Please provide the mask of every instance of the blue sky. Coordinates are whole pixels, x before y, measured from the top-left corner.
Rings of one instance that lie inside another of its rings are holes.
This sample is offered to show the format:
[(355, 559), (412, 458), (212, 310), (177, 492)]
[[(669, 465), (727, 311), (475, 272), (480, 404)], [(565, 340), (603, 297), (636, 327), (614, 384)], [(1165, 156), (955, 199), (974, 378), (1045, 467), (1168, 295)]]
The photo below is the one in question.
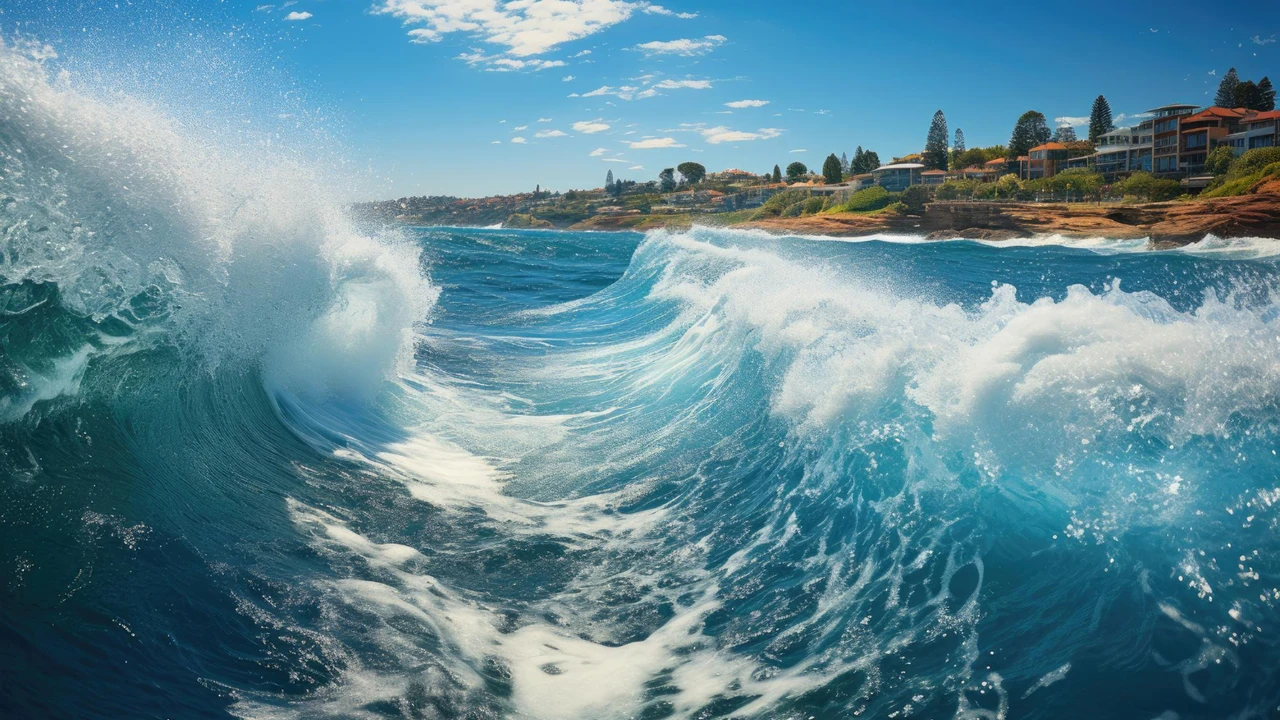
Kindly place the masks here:
[[(662, 4), (608, 0), (301, 0), (294, 2), (22, 2), (0, 13), (0, 28), (31, 33), (64, 48), (64, 55), (111, 55), (117, 68), (139, 63), (150, 54), (173, 53), (176, 43), (150, 42), (155, 37), (217, 36), (220, 53), (239, 52), (252, 59), (229, 63), (238, 84), (266, 88), (323, 120), (351, 167), (374, 177), (359, 193), (387, 197), (415, 194), (481, 195), (543, 188), (599, 187), (607, 172), (643, 181), (684, 160), (700, 161), (712, 171), (735, 166), (758, 173), (797, 159), (817, 168), (827, 154), (874, 148), (883, 159), (920, 150), (934, 110), (943, 109), (952, 129), (963, 128), (969, 147), (1006, 142), (1017, 115), (1031, 108), (1055, 118), (1085, 118), (1095, 95), (1105, 94), (1117, 116), (1171, 102), (1210, 103), (1219, 77), (1233, 65), (1245, 79), (1280, 78), (1280, 3), (1160, 3), (860, 2), (662, 0)], [(264, 116), (287, 117), (270, 98), (245, 104)]]

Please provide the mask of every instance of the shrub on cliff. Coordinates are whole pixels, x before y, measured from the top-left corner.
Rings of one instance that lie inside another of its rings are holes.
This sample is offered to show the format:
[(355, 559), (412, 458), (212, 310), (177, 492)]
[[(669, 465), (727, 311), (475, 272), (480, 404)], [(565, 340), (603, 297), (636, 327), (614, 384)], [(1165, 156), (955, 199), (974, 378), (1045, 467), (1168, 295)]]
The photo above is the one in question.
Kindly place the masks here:
[(922, 185), (912, 185), (902, 192), (898, 200), (903, 207), (902, 213), (907, 214), (920, 214), (924, 212), (926, 204), (933, 199), (932, 191), (928, 188)]
[(938, 200), (952, 200), (967, 199), (973, 196), (976, 188), (977, 182), (970, 180), (949, 180), (937, 188), (935, 195)]
[(775, 194), (769, 198), (753, 216), (753, 220), (779, 216), (787, 208), (808, 198), (809, 192), (801, 190), (787, 190)]
[(850, 196), (848, 200), (834, 209), (837, 212), (868, 212), (878, 210), (887, 206), (896, 199), (896, 195), (877, 185), (859, 191)]

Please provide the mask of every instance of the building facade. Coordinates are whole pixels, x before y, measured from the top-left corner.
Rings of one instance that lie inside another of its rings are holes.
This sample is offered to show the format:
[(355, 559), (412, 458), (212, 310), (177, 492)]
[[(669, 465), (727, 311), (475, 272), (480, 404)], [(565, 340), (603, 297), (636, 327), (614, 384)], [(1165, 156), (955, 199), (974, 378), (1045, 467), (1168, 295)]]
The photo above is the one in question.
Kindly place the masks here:
[(1180, 174), (1191, 176), (1203, 173), (1208, 153), (1219, 145), (1226, 141), (1227, 137), (1237, 131), (1245, 118), (1253, 116), (1257, 112), (1240, 109), (1231, 109), (1214, 106), (1189, 116), (1181, 117), (1179, 124), (1178, 169)]
[(1148, 110), (1152, 117), (1153, 150), (1152, 155), (1152, 172), (1159, 175), (1174, 175), (1179, 174), (1180, 123), (1183, 118), (1194, 114), (1199, 106), (1186, 104), (1172, 104)]
[(1232, 148), (1234, 153), (1238, 156), (1249, 150), (1260, 148), (1280, 146), (1280, 111), (1268, 111), (1244, 118), (1235, 132), (1227, 135), (1222, 142)]
[(878, 168), (872, 172), (876, 183), (891, 192), (901, 192), (911, 185), (921, 184), (921, 175), (925, 166), (920, 163), (897, 163)]

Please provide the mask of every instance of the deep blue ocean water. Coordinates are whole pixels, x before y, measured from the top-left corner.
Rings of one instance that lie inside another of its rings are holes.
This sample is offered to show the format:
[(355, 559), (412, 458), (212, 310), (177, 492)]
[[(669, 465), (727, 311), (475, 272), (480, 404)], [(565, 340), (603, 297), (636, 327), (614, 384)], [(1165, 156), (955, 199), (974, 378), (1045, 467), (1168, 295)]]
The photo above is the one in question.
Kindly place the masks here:
[(710, 229), (642, 234), (359, 227), (318, 199), (311, 186), (279, 170), (191, 152), (181, 133), (143, 113), (112, 112), (51, 86), (31, 64), (3, 55), (0, 199), (0, 716), (24, 718), (1254, 718), (1280, 713), (1280, 459), (1280, 322), (1275, 241), (1213, 241), (1157, 253), (1131, 242), (931, 243), (905, 237), (836, 241)]

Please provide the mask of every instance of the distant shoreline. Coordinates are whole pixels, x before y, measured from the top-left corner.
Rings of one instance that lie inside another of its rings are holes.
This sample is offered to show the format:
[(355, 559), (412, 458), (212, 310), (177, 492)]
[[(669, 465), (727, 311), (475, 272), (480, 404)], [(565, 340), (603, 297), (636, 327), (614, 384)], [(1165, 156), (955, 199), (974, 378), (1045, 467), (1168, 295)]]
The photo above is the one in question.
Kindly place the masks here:
[[(749, 220), (726, 215), (650, 215), (598, 216), (562, 226), (553, 224), (515, 225), (509, 229), (550, 229), (609, 232), (643, 232), (656, 229), (685, 229), (698, 226), (762, 230), (778, 234), (795, 234), (837, 237), (858, 237), (877, 234), (922, 235), (931, 239), (962, 238), (999, 241), (1053, 235), (1078, 238), (1149, 239), (1153, 248), (1178, 247), (1203, 240), (1208, 235), (1224, 238), (1256, 237), (1280, 239), (1280, 194), (1260, 193), (1235, 197), (1192, 201), (1121, 205), (1068, 204), (954, 201), (929, 203), (922, 214), (876, 213), (829, 213), (796, 217)], [(492, 228), (495, 224), (474, 225), (466, 223), (413, 223), (406, 218), (403, 224), (424, 227), (463, 227)]]

